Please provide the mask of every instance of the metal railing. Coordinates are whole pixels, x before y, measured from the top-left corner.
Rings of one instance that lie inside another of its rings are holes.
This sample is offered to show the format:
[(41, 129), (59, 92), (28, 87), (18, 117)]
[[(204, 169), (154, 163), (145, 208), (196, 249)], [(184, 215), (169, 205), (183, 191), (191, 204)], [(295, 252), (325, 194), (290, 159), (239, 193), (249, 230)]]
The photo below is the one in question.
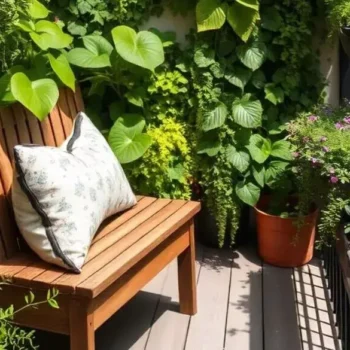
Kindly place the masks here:
[(341, 242), (337, 242), (337, 247), (326, 248), (323, 253), (324, 266), (326, 273), (326, 277), (328, 281), (328, 287), (330, 291), (330, 298), (333, 304), (333, 310), (335, 314), (336, 324), (338, 331), (338, 337), (343, 350), (350, 350), (350, 279), (347, 279), (347, 273), (350, 269), (349, 259), (347, 252), (347, 242), (343, 236)]

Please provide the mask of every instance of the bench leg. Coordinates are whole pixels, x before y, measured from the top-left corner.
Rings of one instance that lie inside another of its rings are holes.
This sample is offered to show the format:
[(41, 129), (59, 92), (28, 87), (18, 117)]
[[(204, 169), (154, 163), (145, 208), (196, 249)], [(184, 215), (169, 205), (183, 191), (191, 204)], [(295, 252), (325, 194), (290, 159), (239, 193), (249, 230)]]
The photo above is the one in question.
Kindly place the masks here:
[(178, 280), (179, 290), (180, 308), (180, 312), (184, 314), (193, 315), (197, 313), (197, 302), (196, 281), (195, 258), (195, 252), (194, 229), (194, 223), (192, 219), (189, 230), (190, 240), (190, 244), (188, 248), (182, 253), (178, 257)]
[(80, 300), (72, 300), (70, 306), (70, 350), (95, 350), (95, 334), (93, 320), (93, 315), (88, 312), (88, 304)]

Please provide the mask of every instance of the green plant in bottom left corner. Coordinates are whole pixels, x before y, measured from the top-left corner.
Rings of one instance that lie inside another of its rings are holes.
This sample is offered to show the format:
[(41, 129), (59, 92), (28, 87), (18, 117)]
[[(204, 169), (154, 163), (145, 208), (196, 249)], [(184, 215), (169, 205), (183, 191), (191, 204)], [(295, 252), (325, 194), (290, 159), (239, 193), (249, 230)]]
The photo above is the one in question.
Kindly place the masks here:
[[(15, 309), (13, 304), (5, 308), (0, 307), (0, 350), (27, 350), (31, 349), (34, 350), (39, 348), (39, 346), (35, 345), (35, 331), (33, 330), (29, 331), (21, 328), (14, 323), (14, 319), (15, 315), (20, 313), (27, 309), (33, 308), (37, 308), (42, 305), (46, 304), (55, 309), (59, 309), (57, 298), (59, 291), (54, 288), (47, 291), (46, 299), (44, 299), (36, 302), (34, 293), (31, 291), (26, 295), (24, 297), (25, 304), (21, 308)], [(12, 282), (4, 279), (0, 282), (0, 286), (9, 284)]]

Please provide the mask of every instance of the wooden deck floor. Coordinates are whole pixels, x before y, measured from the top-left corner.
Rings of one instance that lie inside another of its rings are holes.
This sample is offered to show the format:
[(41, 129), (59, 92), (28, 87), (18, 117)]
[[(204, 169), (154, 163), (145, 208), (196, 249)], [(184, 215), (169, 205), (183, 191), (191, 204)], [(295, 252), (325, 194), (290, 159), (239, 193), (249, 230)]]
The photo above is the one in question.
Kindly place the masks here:
[[(336, 331), (320, 264), (318, 260), (300, 269), (282, 269), (263, 264), (251, 248), (242, 248), (237, 251), (222, 251), (199, 247), (197, 251), (198, 314), (192, 318), (178, 313), (177, 271), (175, 262), (165, 269), (134, 298), (98, 330), (96, 336), (97, 350), (277, 350), (341, 350), (336, 342)], [(47, 334), (41, 331), (38, 336), (41, 345), (40, 349), (61, 350), (69, 349), (67, 337)]]

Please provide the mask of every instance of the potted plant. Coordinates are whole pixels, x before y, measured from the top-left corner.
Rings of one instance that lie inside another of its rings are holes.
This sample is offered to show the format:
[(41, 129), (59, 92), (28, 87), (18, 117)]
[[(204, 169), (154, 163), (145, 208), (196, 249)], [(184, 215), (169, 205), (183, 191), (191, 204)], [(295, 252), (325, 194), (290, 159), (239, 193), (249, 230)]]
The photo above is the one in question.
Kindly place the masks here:
[(302, 114), (288, 126), (291, 144), (293, 143), (295, 159), (294, 170), (299, 196), (299, 214), (304, 213), (312, 204), (316, 205), (320, 213), (318, 228), (318, 246), (333, 244), (341, 221), (343, 210), (350, 202), (350, 106), (346, 105), (335, 109), (328, 106), (322, 106), (316, 109), (313, 114)]
[(298, 205), (298, 197), (292, 196), (281, 196), (277, 191), (277, 195), (263, 196), (255, 207), (257, 223), (258, 245), (259, 255), (267, 262), (273, 265), (284, 267), (295, 267), (303, 265), (309, 262), (313, 256), (317, 217), (317, 211), (315, 207), (311, 206), (307, 212), (300, 215)]

